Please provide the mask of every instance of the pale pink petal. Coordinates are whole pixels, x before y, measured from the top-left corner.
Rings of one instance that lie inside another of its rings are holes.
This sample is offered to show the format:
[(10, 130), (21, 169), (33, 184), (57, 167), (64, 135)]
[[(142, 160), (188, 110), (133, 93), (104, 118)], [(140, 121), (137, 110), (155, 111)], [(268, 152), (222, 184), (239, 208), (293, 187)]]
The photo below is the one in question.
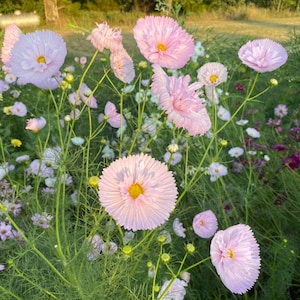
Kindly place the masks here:
[(151, 86), (151, 91), (155, 94), (159, 96), (159, 102), (163, 110), (165, 110), (168, 116), (168, 120), (173, 122), (177, 127), (186, 129), (191, 136), (198, 135), (196, 134), (203, 135), (211, 128), (211, 122), (204, 103), (204, 99), (199, 98), (199, 93), (192, 89), (191, 86), (195, 87), (202, 86), (193, 84), (189, 85), (190, 79), (188, 75), (177, 78), (176, 76), (169, 77), (159, 65), (154, 65), (153, 68), (154, 69), (153, 82)]
[(134, 36), (141, 53), (143, 54), (146, 59), (152, 63), (158, 64), (162, 67), (173, 69), (178, 69), (184, 66), (195, 52), (193, 37), (180, 27), (176, 21), (169, 17), (159, 16), (147, 16), (144, 18), (140, 18), (133, 30)]
[(177, 195), (177, 190), (174, 178), (171, 172), (168, 170), (166, 165), (145, 154), (138, 154), (116, 160), (103, 170), (99, 183), (99, 196), (100, 202), (109, 215), (111, 215), (119, 225), (124, 226), (125, 229), (134, 231), (141, 230), (153, 229), (162, 224), (169, 218), (170, 213), (175, 206)]
[(216, 233), (211, 241), (210, 252), (212, 264), (214, 265), (223, 283), (232, 293), (243, 294), (252, 288), (258, 277), (259, 276), (260, 262), (259, 246), (255, 238), (251, 229), (248, 225), (239, 224), (230, 227), (225, 230), (221, 230)]
[(269, 39), (256, 39), (258, 40), (249, 41), (239, 49), (238, 55), (240, 59), (244, 64), (258, 72), (270, 72), (276, 69), (285, 64), (288, 58), (288, 54), (284, 47), (280, 44), (276, 42)]
[(10, 59), (11, 55), (11, 51), (14, 45), (18, 40), (22, 33), (18, 26), (15, 24), (10, 24), (5, 28), (3, 44), (1, 54), (1, 59), (4, 65), (8, 63)]
[(211, 210), (207, 210), (196, 215), (193, 220), (193, 229), (195, 233), (199, 236), (203, 238), (208, 238), (212, 237), (215, 233), (217, 229), (218, 225), (217, 219), (215, 215)]

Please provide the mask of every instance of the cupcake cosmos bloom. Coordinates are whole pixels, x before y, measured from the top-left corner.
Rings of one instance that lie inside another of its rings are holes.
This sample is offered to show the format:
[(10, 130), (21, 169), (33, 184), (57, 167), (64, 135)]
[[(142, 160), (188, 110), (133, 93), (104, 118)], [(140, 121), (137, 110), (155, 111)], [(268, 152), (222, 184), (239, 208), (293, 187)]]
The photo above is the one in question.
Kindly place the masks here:
[(210, 250), (211, 260), (225, 286), (233, 293), (241, 294), (245, 293), (252, 288), (259, 275), (260, 261), (259, 246), (250, 227), (244, 224), (237, 224), (226, 229), (218, 231), (214, 236), (211, 242)]
[(178, 192), (173, 174), (168, 170), (166, 165), (145, 154), (139, 154), (121, 158), (113, 162), (103, 170), (99, 183), (99, 198), (100, 202), (108, 214), (113, 217), (118, 224), (128, 230), (132, 231), (153, 229), (162, 224), (168, 219), (171, 212), (175, 206)]
[(140, 51), (149, 62), (158, 64), (162, 67), (173, 69), (177, 69), (182, 68), (195, 53), (195, 49), (193, 37), (180, 27), (176, 21), (169, 17), (157, 16), (147, 16), (144, 18), (140, 18), (133, 30), (135, 40)]
[(67, 52), (66, 45), (61, 36), (49, 30), (39, 31), (38, 30), (32, 33), (21, 34), (11, 50), (11, 54), (7, 65), (11, 70), (14, 75), (21, 79), (24, 84), (31, 83), (40, 88), (48, 89), (48, 82), (52, 76), (55, 76), (64, 62)]

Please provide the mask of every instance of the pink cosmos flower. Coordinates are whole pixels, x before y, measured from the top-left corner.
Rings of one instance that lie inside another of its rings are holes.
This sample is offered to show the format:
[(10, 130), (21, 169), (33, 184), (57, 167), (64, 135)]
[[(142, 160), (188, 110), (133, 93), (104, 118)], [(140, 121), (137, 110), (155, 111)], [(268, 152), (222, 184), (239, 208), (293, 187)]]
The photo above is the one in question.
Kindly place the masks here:
[(106, 117), (107, 118), (107, 122), (113, 127), (115, 128), (119, 128), (122, 126), (126, 126), (126, 122), (124, 117), (121, 114), (117, 113), (116, 107), (115, 104), (109, 101), (106, 104), (104, 112), (104, 117), (103, 114), (99, 115), (98, 120), (99, 121), (100, 121)]
[(214, 265), (223, 283), (231, 292), (239, 294), (245, 293), (252, 288), (259, 275), (260, 261), (259, 246), (255, 238), (251, 229), (248, 225), (239, 224), (230, 227), (225, 230), (221, 230), (216, 233), (211, 241), (210, 252), (212, 264)]
[(24, 84), (31, 83), (41, 88), (47, 88), (47, 80), (57, 73), (64, 62), (67, 52), (66, 45), (61, 36), (49, 30), (43, 31), (36, 31), (32, 33), (28, 33), (23, 35), (20, 35), (18, 40), (14, 45), (11, 51), (11, 56), (8, 64), (11, 69), (13, 74), (20, 78)]
[(16, 116), (23, 117), (27, 114), (27, 110), (26, 105), (21, 102), (16, 101), (13, 105), (10, 110), (11, 113)]
[(114, 30), (109, 27), (105, 21), (104, 23), (100, 24), (96, 23), (97, 27), (93, 29), (91, 34), (87, 37), (87, 41), (89, 39), (96, 49), (98, 49), (102, 53), (104, 49), (108, 49), (112, 52), (116, 51), (123, 47), (122, 44), (122, 39), (121, 30)]
[(216, 62), (210, 62), (205, 64), (198, 70), (198, 74), (197, 77), (202, 84), (206, 86), (216, 86), (224, 82), (226, 82), (227, 78), (227, 69), (223, 64)]
[(191, 136), (198, 135), (196, 134), (203, 135), (211, 128), (211, 123), (204, 103), (204, 99), (198, 97), (200, 93), (195, 91), (203, 85), (198, 82), (189, 85), (190, 79), (189, 75), (179, 77), (173, 76), (169, 77), (159, 65), (153, 65), (154, 70), (153, 81), (151, 88), (153, 93), (159, 96), (159, 102), (163, 110), (165, 110), (168, 116), (168, 120), (174, 122), (177, 128), (185, 128)]
[(201, 212), (194, 217), (192, 226), (195, 233), (202, 238), (208, 238), (212, 237), (215, 233), (218, 227), (218, 224), (217, 219), (215, 215), (211, 210)]
[(134, 64), (131, 58), (124, 48), (123, 47), (120, 51), (116, 51), (111, 53), (110, 58), (110, 64), (115, 76), (120, 80), (125, 83), (131, 83), (135, 76)]
[(258, 40), (249, 41), (239, 49), (238, 55), (243, 64), (244, 64), (258, 72), (262, 73), (265, 72), (270, 72), (276, 69), (285, 64), (288, 58), (288, 54), (284, 47), (280, 44), (272, 40), (268, 39), (256, 39)]
[(275, 107), (274, 112), (275, 116), (282, 118), (283, 117), (287, 115), (288, 113), (288, 109), (286, 105), (284, 104), (279, 104)]
[[(79, 96), (80, 94), (80, 100), (85, 103), (85, 104), (91, 108), (96, 108), (98, 107), (96, 98), (92, 95), (92, 92), (90, 88), (83, 82), (80, 87), (80, 91)], [(76, 104), (79, 104), (81, 102), (76, 102)]]
[(180, 27), (176, 21), (169, 17), (159, 16), (147, 16), (144, 18), (140, 18), (133, 30), (134, 36), (138, 47), (145, 58), (152, 63), (158, 64), (162, 67), (173, 69), (177, 69), (182, 68), (195, 53), (195, 48), (193, 38), (184, 30)]
[[(9, 62), (11, 55), (11, 51), (14, 45), (18, 40), (22, 33), (18, 26), (15, 24), (10, 24), (5, 28), (3, 44), (1, 54), (1, 59), (4, 65), (5, 65)], [(5, 71), (7, 71), (6, 67), (5, 66)]]
[(99, 196), (100, 202), (109, 215), (111, 215), (119, 225), (124, 226), (125, 229), (134, 231), (141, 230), (153, 229), (162, 224), (169, 218), (170, 212), (174, 209), (177, 196), (177, 190), (173, 174), (168, 170), (166, 165), (145, 154), (140, 154), (124, 157), (116, 160), (103, 170), (99, 183)]
[(32, 130), (30, 131), (36, 132), (40, 131), (46, 124), (47, 123), (44, 117), (39, 117), (41, 118), (33, 118), (28, 120), (25, 129)]

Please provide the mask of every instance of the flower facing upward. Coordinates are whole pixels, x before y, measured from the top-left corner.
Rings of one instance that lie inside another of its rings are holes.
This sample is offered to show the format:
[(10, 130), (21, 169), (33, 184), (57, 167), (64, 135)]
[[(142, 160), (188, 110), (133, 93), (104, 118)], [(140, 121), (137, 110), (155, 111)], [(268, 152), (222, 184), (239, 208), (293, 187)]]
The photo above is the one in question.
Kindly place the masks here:
[(218, 224), (217, 219), (215, 215), (211, 210), (201, 212), (194, 217), (192, 226), (195, 233), (202, 238), (208, 238), (212, 237), (215, 233), (218, 227)]
[(279, 104), (275, 107), (274, 112), (275, 116), (282, 118), (283, 117), (287, 115), (288, 113), (288, 109), (286, 105), (284, 104)]
[(256, 39), (258, 40), (249, 41), (239, 49), (238, 55), (243, 64), (244, 64), (258, 72), (262, 73), (265, 72), (270, 72), (276, 69), (285, 64), (288, 58), (288, 54), (284, 47), (280, 44), (276, 42), (269, 39)]
[(19, 28), (16, 24), (9, 24), (5, 29), (3, 44), (2, 50), (1, 53), (1, 59), (4, 65), (7, 64), (10, 59), (11, 55), (11, 51), (14, 45), (22, 34), (21, 30)]
[(226, 82), (227, 78), (227, 69), (223, 64), (216, 62), (210, 62), (205, 64), (198, 70), (198, 74), (197, 77), (202, 84), (206, 86), (216, 86), (224, 82)]
[(177, 190), (174, 178), (171, 172), (168, 170), (166, 165), (145, 154), (139, 154), (121, 158), (111, 163), (108, 167), (104, 169), (99, 182), (99, 196), (100, 202), (109, 215), (111, 215), (119, 225), (124, 226), (125, 229), (134, 231), (152, 229), (164, 223), (169, 217), (169, 215), (175, 206), (177, 195)]
[(162, 67), (173, 69), (178, 69), (184, 66), (195, 52), (195, 48), (193, 38), (184, 30), (180, 27), (176, 21), (169, 17), (157, 16), (147, 16), (144, 18), (140, 18), (133, 30), (134, 37), (141, 52), (148, 61), (158, 64)]
[(221, 230), (216, 233), (211, 241), (210, 252), (212, 264), (214, 265), (224, 285), (233, 293), (242, 294), (247, 292), (253, 286), (259, 275), (260, 263), (259, 246), (255, 238), (251, 229), (248, 225), (239, 224), (230, 227), (225, 230)]
[(178, 77), (174, 76), (169, 77), (159, 65), (153, 65), (154, 70), (153, 81), (151, 89), (154, 94), (159, 95), (159, 102), (163, 110), (165, 110), (168, 116), (168, 120), (174, 122), (177, 128), (185, 128), (191, 136), (198, 135), (196, 134), (203, 135), (211, 128), (211, 122), (204, 103), (204, 99), (199, 98), (199, 94), (195, 90), (199, 89), (202, 85), (201, 83), (196, 83), (189, 85), (190, 79), (190, 75)]
[(89, 39), (96, 49), (98, 49), (101, 53), (104, 49), (108, 49), (113, 52), (117, 50), (122, 47), (122, 39), (121, 30), (114, 30), (109, 27), (105, 21), (104, 23), (100, 24), (96, 23), (97, 27), (93, 29), (91, 34), (87, 37), (87, 41)]
[(57, 73), (64, 62), (67, 52), (66, 45), (61, 36), (49, 30), (37, 31), (30, 33), (20, 35), (18, 40), (14, 45), (11, 51), (11, 56), (8, 65), (14, 75), (20, 78), (24, 84), (31, 83), (41, 88), (46, 89), (48, 88), (48, 80)]

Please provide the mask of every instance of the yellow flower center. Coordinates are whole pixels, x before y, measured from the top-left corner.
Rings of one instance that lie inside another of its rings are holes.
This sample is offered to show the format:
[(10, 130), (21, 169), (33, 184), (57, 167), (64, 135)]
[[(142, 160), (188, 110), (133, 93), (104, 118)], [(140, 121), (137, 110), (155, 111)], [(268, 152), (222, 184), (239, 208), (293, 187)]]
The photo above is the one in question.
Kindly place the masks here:
[(204, 221), (202, 220), (199, 221), (200, 226), (204, 226)]
[(227, 253), (228, 257), (232, 259), (234, 258), (234, 253), (232, 249), (229, 249)]
[(40, 63), (46, 63), (46, 60), (44, 56), (43, 55), (38, 57), (37, 58), (37, 62)]
[(141, 194), (143, 194), (144, 190), (142, 186), (140, 184), (136, 183), (132, 184), (129, 188), (128, 191), (130, 195), (134, 200)]
[(166, 51), (167, 49), (166, 45), (162, 43), (158, 43), (160, 44), (157, 44), (157, 50), (160, 51)]
[(218, 76), (213, 74), (214, 75), (211, 75), (209, 79), (211, 83), (216, 83), (218, 79)]

